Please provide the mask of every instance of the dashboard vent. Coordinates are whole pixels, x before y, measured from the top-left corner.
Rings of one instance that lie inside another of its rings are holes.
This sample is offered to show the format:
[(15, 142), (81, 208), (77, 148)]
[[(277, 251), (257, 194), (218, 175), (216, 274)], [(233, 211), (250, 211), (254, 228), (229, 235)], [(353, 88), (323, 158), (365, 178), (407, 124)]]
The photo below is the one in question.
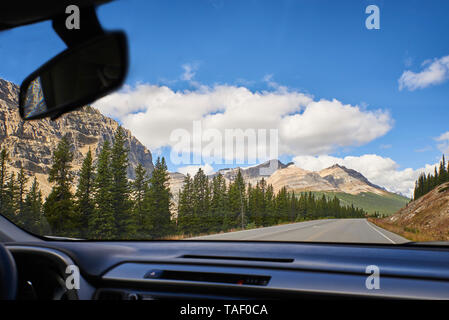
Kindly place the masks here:
[(154, 269), (147, 272), (144, 276), (145, 279), (170, 280), (203, 282), (232, 284), (243, 285), (247, 285), (266, 286), (271, 278), (270, 276), (240, 274), (220, 273), (200, 272), (184, 271), (166, 270)]
[(179, 258), (192, 259), (223, 260), (249, 261), (264, 262), (288, 263), (290, 263), (294, 262), (294, 259), (288, 258), (276, 258), (254, 257), (247, 257), (225, 256), (216, 256), (196, 255), (183, 255)]

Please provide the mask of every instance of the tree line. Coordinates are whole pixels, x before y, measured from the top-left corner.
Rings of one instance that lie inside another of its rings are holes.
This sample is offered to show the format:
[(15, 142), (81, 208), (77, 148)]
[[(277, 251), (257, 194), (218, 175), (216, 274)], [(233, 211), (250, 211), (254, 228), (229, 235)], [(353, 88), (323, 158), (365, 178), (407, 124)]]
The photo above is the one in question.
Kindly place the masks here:
[(220, 173), (211, 179), (206, 176), (203, 170), (199, 169), (192, 178), (189, 174), (185, 177), (183, 186), (179, 193), (179, 199), (177, 223), (178, 230), (181, 234), (190, 235), (213, 233), (235, 229), (261, 227), (300, 221), (323, 218), (359, 218), (367, 216), (364, 210), (350, 206), (343, 206), (337, 197), (329, 198), (324, 195), (317, 197), (311, 192), (304, 192), (297, 194), (290, 192), (284, 187), (275, 194), (272, 185), (268, 185), (263, 178), (254, 186), (250, 184), (245, 184), (242, 174), (239, 170), (235, 179), (227, 185), (225, 179)]
[(438, 167), (435, 166), (433, 174), (428, 174), (422, 173), (419, 177), (415, 184), (413, 199), (416, 200), (423, 196), (432, 190), (437, 186), (449, 181), (449, 161), (446, 168), (446, 161), (444, 155), (443, 155)]
[(156, 239), (175, 233), (175, 224), (171, 219), (171, 196), (168, 183), (169, 175), (164, 158), (157, 158), (151, 178), (140, 163), (135, 169), (136, 179), (130, 182), (127, 177), (128, 159), (128, 150), (125, 146), (125, 133), (120, 126), (116, 132), (112, 144), (105, 139), (95, 164), (91, 150), (87, 152), (80, 170), (76, 192), (72, 192), (75, 176), (72, 166), (73, 154), (67, 135), (62, 138), (53, 152), (51, 166), (47, 180), (52, 184), (52, 190), (44, 202), (36, 177), (29, 191), (25, 189), (27, 178), (22, 167), (16, 179), (14, 172), (8, 175), (7, 164), (9, 159), (4, 147), (0, 154), (0, 211), (10, 220), (29, 231), (39, 234), (68, 237), (98, 239)]
[(36, 177), (27, 191), (28, 178), (22, 166), (17, 174), (10, 173), (7, 166), (9, 158), (5, 148), (0, 151), (0, 212), (12, 221), (25, 229), (37, 234), (90, 239), (157, 239), (179, 235), (185, 236), (226, 231), (234, 229), (260, 227), (284, 223), (329, 217), (339, 218), (362, 217), (366, 215), (364, 211), (353, 206), (343, 206), (337, 198), (317, 197), (312, 192), (296, 194), (283, 188), (275, 194), (272, 186), (263, 179), (254, 186), (246, 184), (240, 170), (233, 182), (227, 183), (221, 173), (211, 179), (200, 169), (193, 177), (187, 175), (180, 191), (178, 204), (175, 209), (169, 183), (169, 174), (164, 157), (158, 157), (151, 176), (140, 163), (135, 170), (135, 178), (132, 182), (127, 178), (128, 160), (128, 150), (125, 145), (125, 133), (119, 126), (112, 142), (105, 140), (99, 151), (98, 159), (94, 161), (91, 149), (87, 152), (78, 175), (76, 188), (72, 188), (76, 179), (72, 165), (73, 157), (70, 142), (67, 136), (62, 137), (52, 155), (52, 163), (48, 176), (48, 181), (53, 187), (44, 202)]

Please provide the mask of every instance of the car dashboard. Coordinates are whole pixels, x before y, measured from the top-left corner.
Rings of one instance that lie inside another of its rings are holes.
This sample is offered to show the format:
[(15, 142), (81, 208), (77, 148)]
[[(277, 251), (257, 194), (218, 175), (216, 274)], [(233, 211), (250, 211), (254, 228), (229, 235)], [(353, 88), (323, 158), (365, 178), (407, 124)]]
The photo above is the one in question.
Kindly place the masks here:
[[(14, 256), (19, 274), (19, 299), (148, 300), (169, 299), (219, 299), (350, 298), (449, 299), (449, 249), (429, 246), (425, 247), (377, 245), (313, 243), (240, 242), (236, 241), (149, 241), (145, 242), (129, 241), (118, 242), (70, 241), (47, 241), (36, 243), (6, 243), (7, 247)], [(78, 266), (80, 274), (79, 288), (67, 289), (68, 267), (72, 265)], [(378, 268), (378, 284), (375, 288), (367, 284), (372, 280), (372, 265)]]

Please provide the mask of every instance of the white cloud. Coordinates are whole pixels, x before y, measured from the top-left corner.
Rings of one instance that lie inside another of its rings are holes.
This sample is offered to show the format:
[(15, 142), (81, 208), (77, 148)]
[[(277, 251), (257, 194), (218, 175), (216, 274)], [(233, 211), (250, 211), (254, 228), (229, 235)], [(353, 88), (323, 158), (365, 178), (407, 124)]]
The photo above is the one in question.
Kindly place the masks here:
[[(345, 104), (337, 100), (315, 100), (309, 95), (277, 85), (272, 80), (271, 75), (264, 79), (274, 87), (268, 91), (252, 91), (242, 86), (221, 85), (209, 86), (198, 86), (193, 90), (175, 91), (167, 87), (148, 84), (139, 84), (132, 88), (128, 87), (101, 99), (94, 104), (103, 114), (120, 120), (123, 125), (132, 131), (135, 136), (151, 150), (165, 146), (172, 147), (176, 143), (170, 140), (171, 133), (176, 129), (184, 129), (192, 132), (193, 121), (201, 120), (203, 131), (208, 129), (217, 130), (223, 134), (226, 129), (278, 129), (279, 154), (311, 155), (328, 154), (342, 147), (363, 145), (385, 134), (391, 129), (393, 121), (388, 111), (382, 110), (369, 111), (356, 105)], [(256, 146), (247, 145), (249, 149), (261, 147), (260, 143)]]
[(429, 86), (439, 84), (449, 79), (449, 55), (438, 59), (431, 60), (427, 60), (421, 65), (425, 68), (421, 71), (416, 73), (412, 71), (408, 70), (404, 71), (399, 80), (399, 90), (406, 88), (411, 91), (418, 89), (424, 88)]
[(437, 145), (439, 150), (444, 154), (449, 154), (449, 131), (442, 134), (434, 140), (442, 142)]
[(206, 164), (202, 166), (195, 166), (195, 165), (180, 167), (177, 170), (177, 171), (185, 175), (189, 174), (192, 176), (193, 176), (197, 173), (200, 168), (203, 170), (206, 175), (210, 175), (210, 174), (214, 173), (213, 167), (209, 164)]
[(385, 158), (374, 154), (368, 154), (360, 156), (349, 156), (341, 158), (326, 155), (316, 156), (296, 156), (293, 160), (296, 166), (308, 170), (317, 171), (333, 165), (338, 164), (357, 171), (363, 174), (370, 182), (383, 187), (392, 192), (400, 193), (410, 197), (413, 193), (414, 185), (416, 180), (422, 172), (433, 173), (434, 168), (437, 164), (431, 165), (427, 164), (422, 168), (415, 170), (411, 168), (401, 169), (396, 162), (389, 158)]
[(184, 69), (184, 73), (181, 76), (181, 80), (189, 81), (193, 79), (196, 73), (196, 67), (190, 64), (186, 64), (182, 65), (182, 67)]

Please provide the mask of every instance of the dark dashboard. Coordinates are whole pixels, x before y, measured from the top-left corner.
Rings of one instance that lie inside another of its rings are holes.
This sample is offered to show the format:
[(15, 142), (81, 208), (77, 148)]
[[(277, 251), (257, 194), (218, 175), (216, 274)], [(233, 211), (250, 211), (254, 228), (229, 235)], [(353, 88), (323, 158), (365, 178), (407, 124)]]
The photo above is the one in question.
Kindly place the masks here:
[[(398, 298), (449, 299), (449, 252), (447, 248), (434, 246), (334, 244), (320, 243), (289, 243), (210, 241), (95, 242), (85, 241), (46, 241), (27, 243), (5, 243), (16, 261), (19, 277), (19, 299), (70, 299), (130, 300), (179, 299), (237, 299), (330, 298)], [(76, 265), (80, 272), (79, 289), (68, 290), (64, 283), (69, 274), (67, 266)]]

